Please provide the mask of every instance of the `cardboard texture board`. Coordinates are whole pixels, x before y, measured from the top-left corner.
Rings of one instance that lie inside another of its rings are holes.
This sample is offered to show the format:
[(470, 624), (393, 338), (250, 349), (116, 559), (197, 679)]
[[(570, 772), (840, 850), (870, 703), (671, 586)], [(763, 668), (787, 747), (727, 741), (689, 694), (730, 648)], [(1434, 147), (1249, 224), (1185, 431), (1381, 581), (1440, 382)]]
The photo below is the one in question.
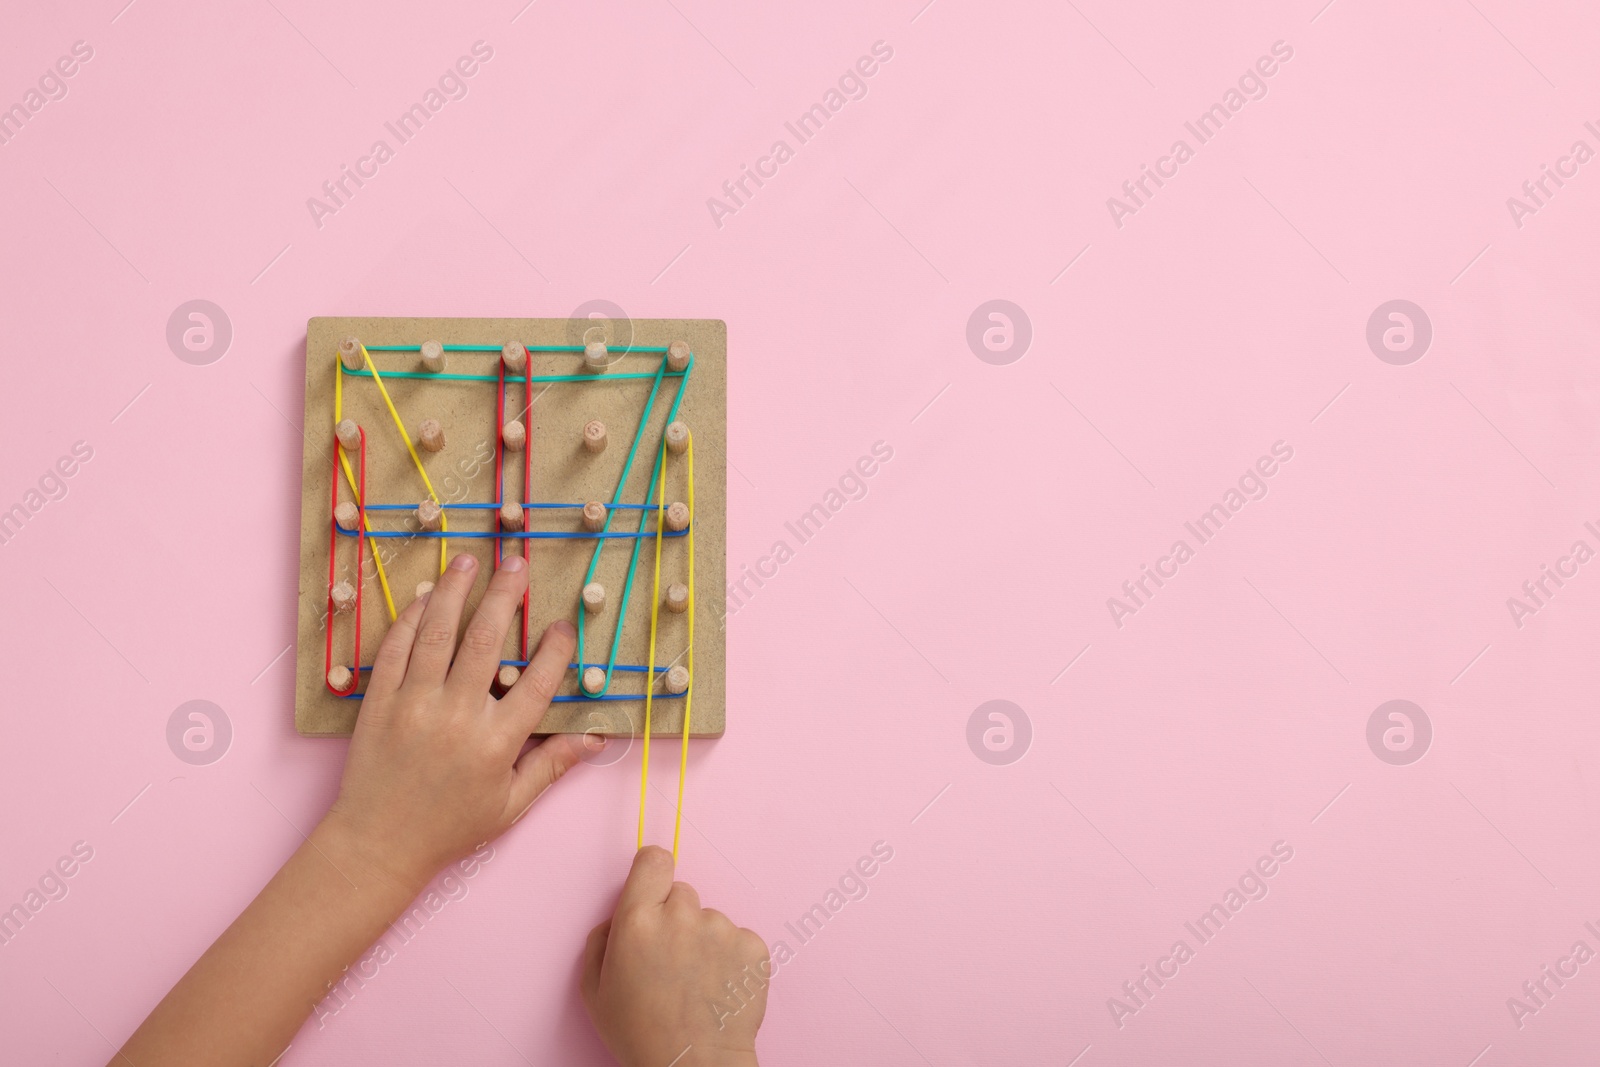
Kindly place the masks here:
[[(576, 504), (592, 501), (645, 504), (650, 496), (667, 416), (683, 378), (665, 376), (645, 412), (662, 353), (636, 350), (685, 340), (695, 355), (677, 415), (692, 430), (694, 462), (695, 638), (691, 737), (720, 737), (725, 725), (725, 635), (721, 621), (726, 562), (726, 327), (720, 320), (459, 319), (318, 317), (307, 326), (295, 710), (296, 729), (305, 736), (349, 736), (361, 702), (336, 696), (326, 686), (332, 476), (336, 457), (335, 380), (339, 340), (353, 335), (365, 343), (441, 503), (523, 502), (524, 452), (503, 449), (503, 499), (496, 487), (496, 451), (500, 441), (496, 382), (393, 377), (393, 372), (422, 372), (419, 353), (371, 350), (374, 345), (492, 345), (493, 351), (447, 352), (445, 374), (498, 375), (499, 346), (514, 339), (528, 345), (577, 345), (603, 338), (612, 352), (605, 372), (586, 373), (582, 352), (529, 352), (528, 375), (584, 375), (583, 381), (506, 383), (505, 419), (522, 418), (531, 441), (532, 492), (528, 502)], [(582, 663), (592, 665), (621, 665), (647, 664), (655, 573), (655, 511), (612, 509), (611, 532), (648, 531), (645, 538), (505, 540), (453, 537), (447, 551), (474, 553), (482, 568), (462, 623), (471, 617), (494, 565), (497, 542), (510, 555), (530, 546), (529, 639), (534, 646), (548, 623), (563, 617), (578, 625), (582, 582), (599, 543), (603, 545), (594, 578), (607, 589), (605, 609), (584, 619)], [(367, 436), (366, 503), (404, 504), (408, 510), (367, 512), (371, 530), (419, 530), (410, 509), (429, 495), (372, 377), (342, 377), (342, 415), (359, 423)], [(372, 553), (377, 548), (397, 612), (413, 601), (418, 583), (439, 576), (440, 541), (430, 537), (369, 538), (358, 565), (354, 536), (339, 535), (335, 548), (335, 577), (359, 584), (362, 598), (361, 661), (368, 666), (391, 622)], [(569, 669), (559, 695), (578, 699), (553, 703), (535, 732), (639, 735), (643, 728), (645, 671), (612, 670), (609, 693), (638, 699), (594, 700), (580, 695), (576, 670)], [(686, 663), (689, 617), (660, 607), (655, 658), (658, 667)], [(672, 582), (688, 583), (688, 537), (662, 538), (660, 596)], [(680, 734), (685, 701), (657, 686), (652, 711), (652, 737)], [(499, 531), (496, 509), (446, 508), (447, 533)], [(526, 510), (529, 531), (582, 531), (577, 509)], [(333, 616), (333, 664), (353, 664), (354, 614)], [(685, 456), (667, 454), (665, 501), (688, 501)], [(435, 454), (416, 446), (418, 426), (429, 417), (442, 424), (447, 446)], [(605, 422), (609, 443), (598, 455), (582, 448), (582, 427), (593, 418)], [(502, 659), (524, 660), (520, 612), (506, 639)], [(631, 596), (623, 610), (623, 593), (636, 544), (639, 548)], [(341, 468), (338, 500), (357, 499)], [(618, 486), (637, 433), (637, 449), (618, 497)], [(359, 455), (351, 454), (350, 469), (360, 479)]]

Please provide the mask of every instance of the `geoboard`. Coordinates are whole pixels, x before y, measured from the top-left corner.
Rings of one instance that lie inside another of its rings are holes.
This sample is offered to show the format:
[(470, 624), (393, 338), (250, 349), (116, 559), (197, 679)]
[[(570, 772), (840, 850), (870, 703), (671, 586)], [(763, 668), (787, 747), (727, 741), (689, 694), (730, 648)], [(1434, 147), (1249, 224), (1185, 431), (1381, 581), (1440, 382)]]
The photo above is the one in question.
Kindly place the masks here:
[(691, 737), (720, 737), (725, 723), (725, 635), (721, 624), (726, 550), (726, 329), (717, 320), (325, 318), (311, 318), (307, 328), (295, 721), (303, 736), (349, 736), (354, 726), (373, 657), (393, 618), (439, 575), (445, 558), (470, 551), (482, 565), (464, 626), (500, 559), (517, 553), (529, 560), (530, 590), (505, 640), (501, 683), (513, 681), (548, 623), (565, 617), (579, 630), (578, 652), (537, 733), (596, 732), (624, 737), (643, 733), (648, 698), (652, 736), (680, 735), (688, 711)]

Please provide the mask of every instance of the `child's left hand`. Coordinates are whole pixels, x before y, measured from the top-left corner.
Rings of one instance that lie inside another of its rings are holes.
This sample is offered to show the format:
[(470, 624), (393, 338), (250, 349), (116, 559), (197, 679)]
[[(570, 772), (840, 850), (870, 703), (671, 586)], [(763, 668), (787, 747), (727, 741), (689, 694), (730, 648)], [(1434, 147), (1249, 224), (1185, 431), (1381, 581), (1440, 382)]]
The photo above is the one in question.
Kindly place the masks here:
[(132, 1035), (113, 1063), (276, 1063), (313, 1006), (443, 867), (505, 831), (591, 746), (605, 743), (597, 736), (557, 735), (522, 753), (563, 678), (574, 649), (574, 630), (565, 620), (551, 624), (518, 683), (498, 701), (489, 694), (508, 630), (527, 585), (526, 561), (513, 555), (499, 567), (456, 649), (461, 617), (478, 568), (475, 558), (457, 555), (428, 597), (410, 604), (391, 627), (376, 658), (351, 742), (338, 798), (332, 808), (280, 871)]
[(498, 701), (488, 694), (511, 625), (528, 582), (526, 563), (520, 556), (508, 556), (492, 576), (487, 591), (455, 648), (460, 619), (479, 566), (473, 556), (457, 555), (430, 594), (407, 606), (387, 633), (378, 652), (350, 746), (339, 795), (323, 824), (354, 847), (374, 873), (415, 894), (443, 867), (504, 832), (590, 748), (605, 744), (598, 735), (555, 735), (519, 756), (563, 679), (575, 648), (572, 624), (560, 619), (548, 628), (517, 684)]

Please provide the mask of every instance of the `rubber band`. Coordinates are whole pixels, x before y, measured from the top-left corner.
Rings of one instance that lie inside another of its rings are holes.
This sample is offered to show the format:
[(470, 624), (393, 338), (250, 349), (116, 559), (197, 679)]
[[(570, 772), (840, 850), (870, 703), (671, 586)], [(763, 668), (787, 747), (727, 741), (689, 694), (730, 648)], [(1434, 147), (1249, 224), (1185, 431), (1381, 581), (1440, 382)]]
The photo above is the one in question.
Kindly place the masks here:
[(693, 539), (695, 499), (693, 453), (693, 439), (691, 431), (686, 442), (686, 491), (690, 520), (687, 530), (689, 537), (688, 545), (687, 660), (689, 683), (685, 691), (677, 804), (672, 849), (674, 864), (677, 859), (682, 822), (694, 685), (695, 561), (695, 548)]
[[(498, 378), (493, 375), (477, 375), (442, 372), (422, 372), (388, 371), (385, 376), (392, 379), (423, 379), (427, 380), (496, 382)], [(597, 380), (593, 373), (586, 374), (529, 376), (508, 375), (505, 380), (509, 382), (522, 383), (539, 382), (543, 383), (584, 382)], [(603, 380), (608, 381), (649, 379), (658, 376), (653, 372), (626, 372), (605, 374)], [(346, 371), (352, 377), (368, 378), (373, 376), (365, 370)], [(667, 371), (664, 377), (683, 377), (687, 372)]]
[[(637, 673), (644, 673), (651, 669), (642, 664), (626, 664), (620, 663), (615, 665), (613, 669), (617, 671)], [(499, 661), (499, 666), (512, 666), (523, 668), (532, 664), (530, 659), (503, 659)], [(664, 674), (670, 670), (670, 666), (655, 666), (653, 670), (655, 674)], [(374, 669), (373, 664), (359, 667), (360, 671), (369, 672)], [(567, 669), (571, 670), (577, 667), (577, 663), (569, 663)], [(665, 694), (663, 698), (674, 694)]]
[[(363, 358), (407, 449), (432, 501), (438, 505), (438, 498), (425, 469), (416, 452), (409, 434), (394, 405), (365, 345), (361, 345)], [(440, 559), (439, 574), (444, 575), (447, 559), (447, 539), (440, 537)], [(448, 531), (448, 523), (441, 512), (441, 532)]]
[[(525, 528), (520, 531), (493, 531), (449, 531), (446, 522), (440, 531), (374, 530), (370, 512), (414, 510), (414, 504), (366, 503), (364, 485), (360, 485), (348, 459), (335, 447), (335, 454), (361, 507), (361, 522), (357, 529), (347, 529), (334, 520), (330, 540), (330, 559), (336, 548), (337, 535), (358, 537), (358, 541), (417, 537), (441, 540), (440, 568), (447, 564), (447, 538), (497, 539), (496, 566), (504, 559), (503, 539), (522, 540), (524, 558), (531, 560), (531, 540), (592, 538), (597, 542), (584, 583), (592, 580), (606, 541), (620, 539), (634, 542), (610, 650), (605, 662), (606, 682), (600, 693), (591, 695), (580, 688), (575, 694), (555, 697), (551, 703), (577, 703), (585, 701), (623, 702), (686, 699), (692, 691), (692, 647), (689, 651), (691, 687), (685, 694), (655, 693), (654, 679), (669, 668), (616, 662), (638, 567), (640, 549), (645, 538), (689, 538), (691, 584), (694, 576), (693, 459), (688, 460), (690, 523), (684, 531), (662, 530), (666, 452), (664, 441), (658, 446), (657, 467), (644, 503), (625, 503), (622, 498), (662, 384), (668, 377), (680, 379), (667, 413), (666, 423), (676, 420), (694, 364), (693, 355), (683, 371), (667, 370), (664, 348), (640, 346), (629, 351), (639, 354), (660, 355), (660, 362), (654, 372), (618, 374), (507, 375), (502, 361), (494, 375), (460, 375), (378, 370), (371, 352), (418, 352), (421, 345), (362, 345), (365, 370), (351, 371), (335, 360), (335, 426), (342, 417), (342, 377), (373, 378), (433, 501), (444, 511), (491, 511), (504, 505), (504, 449), (502, 437), (496, 443), (496, 498), (494, 502), (441, 503), (382, 379), (391, 378), (480, 381), (497, 383), (497, 413), (503, 424), (505, 409), (502, 383), (522, 382), (527, 403), (524, 414), (532, 407), (533, 382), (615, 382), (621, 380), (653, 380), (625, 464), (608, 507), (607, 521), (600, 532), (533, 531)], [(524, 445), (524, 502), (520, 505), (526, 517), (533, 511), (582, 509), (583, 504), (532, 501), (532, 433), (528, 433)], [(617, 671), (647, 674), (650, 684), (643, 693), (612, 693), (611, 683)], [(504, 665), (525, 666), (531, 655), (530, 625), (531, 593), (524, 595), (520, 660), (501, 660)], [(391, 619), (397, 615), (382, 559), (374, 542), (371, 550)], [(623, 531), (611, 529), (615, 512), (638, 511), (641, 517), (636, 530)], [(444, 350), (499, 355), (501, 346), (446, 345)], [(529, 352), (583, 352), (584, 346), (527, 346)], [(584, 615), (579, 611), (579, 662), (568, 667), (581, 671), (584, 666)], [(679, 828), (681, 824), (683, 783), (681, 779), (687, 756), (686, 749), (680, 759)], [(688, 625), (692, 643), (694, 599), (691, 587)], [(651, 531), (646, 526), (650, 511), (657, 514), (657, 530)], [(355, 669), (356, 676), (373, 668), (360, 665), (357, 654)], [(354, 684), (345, 699), (361, 699)], [(659, 564), (655, 581), (659, 603)], [(658, 626), (659, 606), (652, 610)], [(675, 851), (679, 834), (675, 827)]]
[[(660, 603), (661, 546), (664, 522), (665, 468), (664, 463), (658, 468), (657, 519), (650, 635), (646, 685), (637, 848), (643, 848), (647, 796), (654, 693), (656, 677), (655, 655)], [(684, 703), (677, 800), (671, 856), (676, 864), (681, 836), (694, 685), (694, 555), (692, 515), (694, 506), (693, 443), (691, 432), (686, 449), (686, 473), (688, 506), (691, 514), (688, 573), (689, 579), (687, 664), (689, 683), (683, 695)]]
[[(551, 698), (550, 703), (554, 704), (571, 703), (579, 703), (587, 701), (616, 702), (624, 702), (635, 701), (642, 698), (632, 694), (616, 694), (601, 696), (584, 695), (558, 695)], [(657, 699), (666, 700), (674, 700), (683, 699), (683, 694), (663, 694)], [(356, 693), (341, 695), (341, 699), (352, 700), (361, 700), (364, 694)]]
[[(451, 539), (543, 540), (581, 540), (588, 539), (607, 540), (648, 538), (652, 535), (635, 531), (598, 532), (580, 531), (422, 531), (400, 530), (393, 531), (369, 530), (365, 535), (370, 538)], [(679, 531), (669, 531), (664, 535), (669, 538), (681, 538), (687, 536), (688, 530)], [(338, 525), (338, 532), (344, 536), (356, 536), (354, 531)]]
[[(584, 353), (587, 347), (584, 343), (560, 345), (544, 345), (524, 344), (522, 348), (531, 353)], [(445, 344), (440, 347), (446, 352), (503, 353), (503, 346), (470, 344)], [(665, 355), (670, 346), (630, 346), (608, 346), (608, 352), (620, 350), (619, 355), (637, 354), (654, 355)], [(395, 352), (420, 352), (421, 344), (398, 344), (390, 345), (374, 344), (367, 347), (372, 351)]]
[[(629, 474), (666, 370), (666, 359), (663, 355), (641, 414), (613, 499), (613, 510), (617, 509)], [(607, 694), (610, 683), (610, 665), (615, 663), (622, 635), (627, 606), (630, 602), (643, 537), (634, 537), (634, 546), (618, 611), (618, 624), (614, 633), (604, 682), (598, 694), (583, 694), (594, 698)], [(666, 418), (668, 424), (675, 419), (687, 386), (689, 373), (694, 369), (692, 353)], [(598, 538), (595, 552), (582, 584), (592, 581), (607, 537)], [(578, 618), (578, 649), (580, 665), (585, 660), (586, 634), (584, 614), (580, 612)], [(666, 453), (664, 440), (658, 448), (657, 464), (663, 464)], [(609, 534), (613, 513), (609, 510), (601, 533)], [(642, 512), (638, 530), (643, 531), (646, 517)]]
[(643, 848), (644, 837), (653, 707), (655, 653), (660, 603), (660, 559), (664, 522), (665, 462), (658, 462), (657, 518), (655, 542), (655, 560), (647, 666), (650, 672), (646, 680), (640, 795), (637, 848)]
[[(619, 610), (619, 620), (624, 617), (631, 598), (643, 537), (635, 536), (633, 550)], [(687, 385), (687, 378), (681, 383), (667, 414), (665, 422), (669, 425), (675, 419)], [(611, 651), (611, 660), (615, 661), (622, 635), (619, 621), (619, 629), (614, 633)], [(664, 464), (666, 456), (664, 437), (658, 448), (657, 464)], [(642, 510), (637, 531), (643, 532), (648, 515)], [(685, 536), (687, 531), (668, 531), (665, 536), (672, 537)], [(685, 372), (693, 369), (693, 356)], [(640, 432), (644, 429), (641, 423)]]
[[(328, 580), (324, 686), (338, 697), (353, 696), (360, 680), (360, 670), (353, 671), (349, 687), (342, 691), (334, 688), (329, 677), (332, 671), (335, 609), (333, 599), (333, 590), (336, 578), (337, 533), (330, 531), (329, 574)], [(358, 531), (356, 552), (357, 572), (354, 630), (353, 662), (359, 666), (361, 658), (360, 654), (363, 587), (359, 572), (364, 544), (362, 534)], [(344, 458), (336, 443), (334, 451), (336, 460), (330, 473), (331, 510), (336, 512), (338, 504), (338, 460)], [(360, 431), (360, 495), (364, 499), (366, 478), (366, 440), (364, 431)], [(332, 523), (337, 526), (336, 518)]]
[[(525, 531), (529, 520), (528, 503), (532, 497), (532, 445), (533, 439), (531, 409), (536, 400), (531, 394), (531, 383), (524, 383), (524, 405), (521, 414), (525, 419), (524, 456), (523, 526)], [(532, 577), (532, 539), (524, 539), (522, 543), (525, 568), (530, 578), (523, 597), (521, 625), (520, 654), (525, 661), (531, 659), (530, 630)], [(531, 371), (531, 356), (529, 367)]]
[[(587, 505), (583, 503), (551, 502), (534, 502), (518, 505), (524, 509), (537, 510), (580, 510)], [(441, 510), (485, 510), (498, 509), (501, 505), (494, 502), (483, 503), (477, 502), (440, 503)], [(388, 504), (374, 503), (367, 506), (368, 511), (414, 511), (415, 504)], [(652, 511), (656, 509), (654, 504), (635, 504), (619, 502), (606, 505), (611, 510), (637, 510)], [(672, 536), (675, 531), (668, 531), (668, 536)]]
[[(639, 442), (652, 409), (665, 367), (664, 356), (653, 377), (651, 388), (642, 408), (640, 420), (635, 432), (612, 498), (613, 505), (620, 501), (638, 449)], [(614, 635), (613, 646), (600, 692), (588, 695), (595, 697), (604, 696), (609, 690), (611, 675), (610, 666), (615, 663), (617, 642), (619, 642), (634, 577), (634, 568), (630, 565), (617, 617), (618, 621)], [(578, 612), (577, 647), (580, 680), (584, 669), (586, 643), (586, 613), (582, 611)], [(600, 538), (581, 585), (586, 585), (593, 580), (607, 538)], [(600, 534), (609, 534), (615, 507), (608, 509)], [(651, 495), (647, 491), (646, 504)]]
[[(333, 445), (334, 454), (339, 459), (353, 493), (357, 492), (356, 480), (337, 440), (336, 428), (342, 419), (342, 362), (335, 359), (334, 415), (335, 437)], [(372, 547), (372, 556), (391, 623), (397, 618), (397, 612), (380, 554), (375, 543)], [(362, 526), (367, 533), (371, 533), (370, 520), (366, 516), (367, 509), (366, 495), (363, 489), (358, 495), (356, 502), (361, 511)], [(334, 526), (344, 532), (334, 518)], [(364, 447), (365, 436), (363, 431), (361, 435)], [(333, 476), (337, 481), (337, 471)]]
[[(496, 419), (494, 430), (495, 450), (495, 467), (496, 503), (497, 508), (504, 508), (504, 441), (503, 428), (505, 424), (505, 365), (503, 359), (497, 363), (498, 379), (497, 378)], [(504, 544), (502, 539), (495, 539), (495, 570), (499, 569), (503, 561)], [(496, 515), (491, 520), (497, 527), (500, 518)]]

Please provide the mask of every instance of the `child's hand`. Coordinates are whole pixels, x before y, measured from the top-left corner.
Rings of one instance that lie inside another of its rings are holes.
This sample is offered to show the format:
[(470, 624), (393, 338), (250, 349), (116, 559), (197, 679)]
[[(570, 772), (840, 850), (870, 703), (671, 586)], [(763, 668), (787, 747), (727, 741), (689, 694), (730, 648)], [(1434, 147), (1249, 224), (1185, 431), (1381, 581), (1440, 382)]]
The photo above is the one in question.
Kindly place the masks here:
[(323, 824), (359, 854), (373, 873), (415, 893), (443, 867), (506, 830), (590, 747), (604, 744), (599, 736), (556, 735), (517, 758), (563, 679), (574, 650), (574, 629), (564, 619), (550, 625), (517, 684), (499, 701), (490, 696), (490, 685), (499, 667), (505, 636), (528, 583), (525, 560), (510, 555), (493, 575), (483, 599), (455, 648), (462, 612), (478, 566), (473, 556), (456, 555), (432, 592), (407, 607), (391, 627), (378, 652), (349, 749), (339, 795)]
[(691, 1067), (756, 1064), (754, 1041), (766, 1008), (767, 949), (755, 932), (737, 927), (721, 912), (702, 908), (696, 891), (685, 883), (672, 881), (673, 861), (670, 852), (649, 845), (638, 852), (612, 919), (592, 930), (585, 951), (582, 991), (587, 1010), (606, 1045), (624, 1067)]

